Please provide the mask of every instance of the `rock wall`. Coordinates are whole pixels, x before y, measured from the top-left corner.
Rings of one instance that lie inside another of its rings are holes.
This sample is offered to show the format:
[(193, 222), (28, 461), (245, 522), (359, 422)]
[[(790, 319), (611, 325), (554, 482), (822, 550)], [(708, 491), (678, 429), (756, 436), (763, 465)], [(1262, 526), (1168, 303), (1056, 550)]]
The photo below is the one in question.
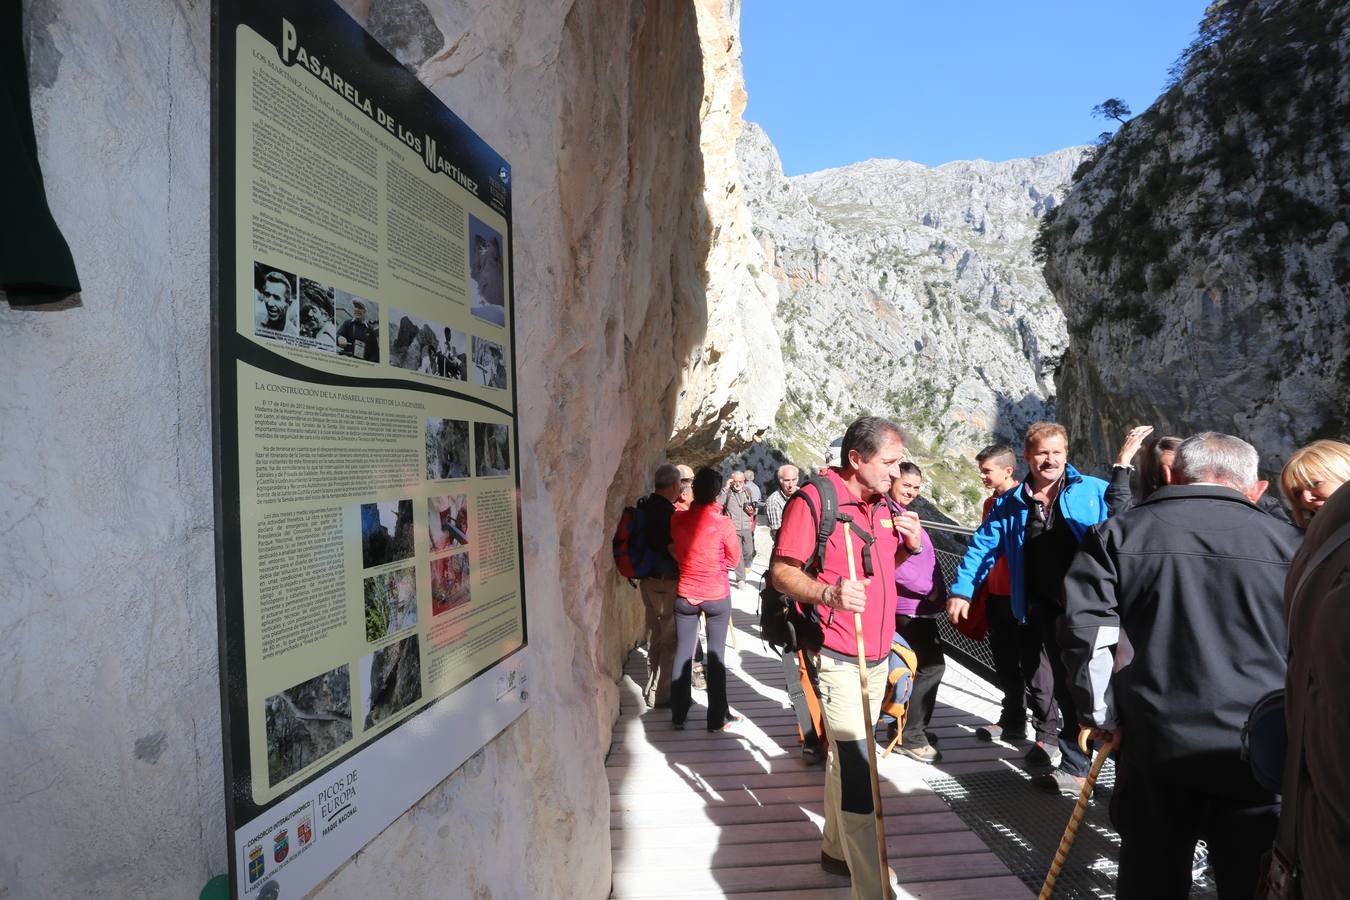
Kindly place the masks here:
[(1350, 435), (1350, 83), (1350, 6), (1316, 0), (1254, 0), (1212, 7), (1179, 81), (1142, 114), (1125, 125), (1083, 173), (1044, 233), (1045, 276), (1066, 312), (1070, 345), (1057, 380), (1059, 413), (1080, 449), (1108, 459), (1130, 424), (1143, 421), (1180, 436), (1211, 428), (1244, 436), (1262, 452), (1263, 468), (1275, 473), (1292, 450), (1314, 437)]
[[(0, 434), (0, 506), (6, 526), (0, 549), (0, 661), (8, 683), (0, 707), (0, 897), (191, 897), (226, 866), (220, 751), (208, 361), (210, 4), (188, 0), (143, 0), (128, 7), (71, 0), (25, 0), (40, 152), (53, 211), (70, 241), (85, 288), (82, 307), (62, 312), (0, 308), (4, 421)], [(699, 26), (733, 10), (718, 4), (425, 0), (348, 0), (346, 6), (514, 166), (521, 468), (533, 682), (531, 710), (391, 826), (314, 893), (320, 897), (604, 897), (609, 887), (609, 795), (602, 762), (615, 716), (621, 657), (637, 638), (641, 604), (613, 575), (607, 541), (622, 500), (647, 482), (682, 409), (699, 411), (687, 442), (744, 441), (757, 413), (729, 409), (733, 376), (683, 380), (685, 363), (720, 352), (703, 346), (710, 307), (704, 286), (716, 226), (705, 199), (700, 121), (732, 107), (734, 98), (705, 88)]]

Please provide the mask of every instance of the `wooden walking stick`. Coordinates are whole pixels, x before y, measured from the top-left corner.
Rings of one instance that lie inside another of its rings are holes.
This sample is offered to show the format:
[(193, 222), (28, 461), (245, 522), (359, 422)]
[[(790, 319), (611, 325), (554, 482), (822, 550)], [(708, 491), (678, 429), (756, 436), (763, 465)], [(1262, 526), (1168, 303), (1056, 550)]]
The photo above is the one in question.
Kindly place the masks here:
[[(878, 764), (873, 736), (874, 721), (871, 714), (868, 675), (861, 613), (854, 611), (854, 621), (864, 721), (864, 733), (866, 743), (875, 819), (875, 830), (882, 886), (889, 890), (889, 874), (879, 782)], [(850, 580), (856, 581), (856, 567), (853, 556), (853, 547), (851, 530), (852, 520), (847, 516), (841, 514), (837, 517), (844, 523), (844, 540)]]
[[(1055, 884), (1072, 846), (1103, 763), (1115, 747), (1117, 738), (1113, 735), (1111, 739), (1103, 743), (1097, 752), (1068, 822), (1037, 900), (1048, 900), (1052, 896)], [(1086, 740), (1090, 733), (1085, 730), (1080, 733), (1079, 745), (1086, 753)]]

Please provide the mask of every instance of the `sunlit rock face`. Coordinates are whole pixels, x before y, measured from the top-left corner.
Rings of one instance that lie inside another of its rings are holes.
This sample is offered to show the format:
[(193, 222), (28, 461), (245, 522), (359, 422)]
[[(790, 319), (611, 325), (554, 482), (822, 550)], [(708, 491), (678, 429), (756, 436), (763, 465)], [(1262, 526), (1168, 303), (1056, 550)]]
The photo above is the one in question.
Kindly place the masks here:
[(1350, 7), (1336, 2), (1255, 0), (1230, 22), (1210, 20), (1212, 46), (1195, 51), (1183, 77), (1141, 115), (1126, 124), (1072, 189), (1048, 230), (1046, 276), (1067, 316), (1070, 344), (1058, 378), (1060, 418), (1101, 457), (1113, 452), (1128, 425), (1143, 421), (1180, 436), (1211, 428), (1245, 437), (1260, 450), (1264, 469), (1275, 473), (1292, 450), (1314, 437), (1350, 434), (1350, 213)]
[(751, 231), (736, 148), (747, 100), (740, 60), (739, 1), (699, 0), (697, 8), (703, 58), (704, 89), (700, 112), (704, 188), (702, 197), (712, 228), (703, 268), (706, 287), (706, 331), (701, 346), (689, 356), (677, 404), (675, 430), (671, 440), (672, 452), (684, 461), (711, 461), (743, 447), (768, 431), (784, 394), (783, 359), (773, 318), (777, 295)]

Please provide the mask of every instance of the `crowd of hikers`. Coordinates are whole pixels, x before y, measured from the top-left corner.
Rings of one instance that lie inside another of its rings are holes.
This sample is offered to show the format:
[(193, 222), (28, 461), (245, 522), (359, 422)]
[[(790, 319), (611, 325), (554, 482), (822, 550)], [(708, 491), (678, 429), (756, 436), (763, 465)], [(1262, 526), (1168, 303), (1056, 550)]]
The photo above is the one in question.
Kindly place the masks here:
[(1002, 443), (986, 447), (973, 460), (990, 495), (949, 586), (942, 575), (933, 542), (912, 507), (923, 486), (923, 471), (905, 456), (903, 431), (887, 418), (858, 418), (827, 451), (827, 464), (806, 479), (795, 465), (782, 465), (766, 498), (753, 473), (663, 464), (655, 471), (654, 491), (626, 513), (622, 553), (641, 588), (648, 628), (647, 704), (669, 709), (673, 728), (685, 728), (695, 686), (707, 689), (707, 730), (733, 729), (740, 718), (727, 704), (725, 653), (734, 587), (748, 585), (757, 521), (763, 512), (774, 545), (760, 588), (760, 634), (781, 653), (787, 690), (801, 730), (803, 762), (827, 768), (820, 866), (852, 880), (854, 898), (893, 897), (895, 873), (883, 864), (874, 740), (920, 763), (938, 763), (942, 755), (929, 725), (945, 668), (941, 619), (970, 637), (988, 640), (1002, 701), (998, 719), (975, 730), (976, 738), (1022, 747), (1033, 788), (1086, 798), (1094, 749), (1117, 762), (1109, 816), (1120, 837), (1117, 897), (1185, 897), (1200, 846), (1220, 897), (1341, 897), (1350, 892), (1350, 764), (1343, 739), (1350, 735), (1350, 654), (1344, 650), (1350, 613), (1350, 488), (1350, 444), (1321, 439), (1291, 454), (1280, 475), (1281, 504), (1259, 476), (1258, 451), (1240, 438), (1216, 432), (1155, 438), (1147, 425), (1129, 430), (1106, 480), (1084, 473), (1068, 462), (1069, 436), (1060, 424), (1039, 421), (1026, 431), (1020, 454)]

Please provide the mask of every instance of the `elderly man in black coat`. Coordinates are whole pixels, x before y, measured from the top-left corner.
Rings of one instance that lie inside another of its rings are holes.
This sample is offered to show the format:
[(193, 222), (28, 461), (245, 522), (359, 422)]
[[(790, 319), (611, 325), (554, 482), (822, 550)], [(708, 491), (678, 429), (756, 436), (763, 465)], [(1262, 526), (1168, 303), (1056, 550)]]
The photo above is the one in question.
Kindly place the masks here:
[(1121, 835), (1118, 898), (1184, 898), (1189, 891), (1195, 842), (1205, 839), (1220, 898), (1253, 896), (1260, 857), (1273, 840), (1279, 799), (1256, 782), (1241, 755), (1240, 732), (1253, 703), (1284, 683), (1287, 638), (1283, 605), (1284, 581), (1300, 539), (1298, 530), (1261, 512), (1255, 504), (1267, 486), (1257, 478), (1258, 452), (1236, 437), (1206, 431), (1187, 440), (1175, 452), (1172, 485), (1160, 489), (1131, 510), (1100, 524), (1085, 540), (1066, 578), (1063, 653), (1083, 726), (1117, 734), (1120, 751), (1110, 817)]

